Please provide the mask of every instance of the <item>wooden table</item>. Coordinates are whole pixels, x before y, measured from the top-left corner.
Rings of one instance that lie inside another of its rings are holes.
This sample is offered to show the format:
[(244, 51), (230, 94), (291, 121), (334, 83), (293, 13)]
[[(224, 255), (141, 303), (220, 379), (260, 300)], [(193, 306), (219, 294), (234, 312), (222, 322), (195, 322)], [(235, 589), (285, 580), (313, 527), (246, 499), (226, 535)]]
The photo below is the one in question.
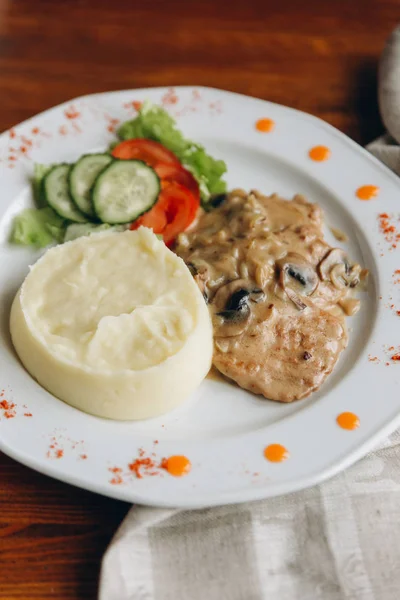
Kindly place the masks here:
[[(108, 90), (160, 85), (192, 84), (213, 86), (261, 97), (318, 115), (363, 144), (382, 132), (376, 101), (376, 75), (378, 59), (386, 37), (400, 19), (399, 0), (320, 0), (242, 1), (192, 0), (92, 1), (0, 0), (0, 131), (54, 105), (83, 94)], [(100, 559), (110, 539), (129, 507), (125, 504), (88, 493), (42, 476), (0, 455), (0, 599), (94, 599), (96, 595)]]

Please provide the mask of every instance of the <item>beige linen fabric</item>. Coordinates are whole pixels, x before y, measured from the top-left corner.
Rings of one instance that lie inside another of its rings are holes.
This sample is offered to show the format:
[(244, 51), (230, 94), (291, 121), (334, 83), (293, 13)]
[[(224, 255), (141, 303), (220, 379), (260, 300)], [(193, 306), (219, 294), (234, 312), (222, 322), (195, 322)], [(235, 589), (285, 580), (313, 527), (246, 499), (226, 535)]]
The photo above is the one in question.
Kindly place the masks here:
[[(258, 502), (192, 511), (183, 511), (133, 507), (115, 536), (103, 559), (100, 582), (99, 600), (400, 600), (400, 433), (396, 432), (377, 449), (351, 468), (319, 486), (293, 494)], [(368, 146), (369, 150), (400, 175), (400, 149), (394, 138), (387, 134)], [(382, 101), (384, 85), (381, 68), (380, 91), (380, 105), (384, 122), (388, 124), (394, 121), (386, 112), (392, 110), (386, 99)], [(399, 28), (390, 38), (388, 47), (400, 36)], [(400, 73), (400, 54), (398, 62), (388, 61)], [(385, 77), (392, 77), (392, 71), (388, 71), (385, 52)], [(399, 99), (392, 111), (399, 111)]]
[(101, 575), (99, 600), (400, 600), (400, 433), (396, 432), (374, 452), (346, 471), (321, 485), (296, 493), (259, 502), (193, 511), (133, 507), (118, 531), (104, 557)]

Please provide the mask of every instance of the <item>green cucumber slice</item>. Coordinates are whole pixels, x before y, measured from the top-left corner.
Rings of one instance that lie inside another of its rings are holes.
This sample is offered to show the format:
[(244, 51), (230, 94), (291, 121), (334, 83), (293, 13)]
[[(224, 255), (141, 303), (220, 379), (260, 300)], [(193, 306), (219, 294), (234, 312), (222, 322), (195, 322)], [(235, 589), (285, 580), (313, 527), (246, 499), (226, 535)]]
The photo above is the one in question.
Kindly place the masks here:
[(52, 168), (43, 179), (43, 195), (49, 205), (62, 217), (68, 220), (76, 222), (83, 222), (87, 221), (87, 217), (76, 207), (70, 195), (68, 182), (71, 166), (68, 164), (61, 164)]
[(89, 154), (81, 157), (71, 169), (69, 176), (70, 193), (72, 198), (76, 205), (82, 212), (90, 217), (95, 217), (92, 200), (91, 190), (96, 179), (99, 174), (113, 159), (109, 154)]
[(95, 213), (102, 222), (112, 224), (120, 224), (132, 222), (152, 207), (157, 200), (160, 190), (160, 180), (153, 169), (141, 161), (135, 160), (114, 160), (100, 173), (95, 182), (92, 193), (93, 203)]

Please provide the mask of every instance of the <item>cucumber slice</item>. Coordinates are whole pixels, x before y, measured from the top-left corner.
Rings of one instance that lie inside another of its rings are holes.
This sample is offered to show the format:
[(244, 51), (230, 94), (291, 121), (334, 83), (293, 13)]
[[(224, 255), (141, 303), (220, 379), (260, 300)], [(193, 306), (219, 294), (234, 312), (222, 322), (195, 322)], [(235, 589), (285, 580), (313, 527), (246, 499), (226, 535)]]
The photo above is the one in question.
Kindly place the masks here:
[(69, 180), (70, 192), (73, 200), (77, 206), (82, 212), (90, 217), (95, 217), (92, 201), (91, 190), (96, 179), (99, 174), (113, 159), (109, 154), (89, 154), (81, 157), (71, 169), (69, 176)]
[(87, 218), (75, 205), (69, 193), (69, 187), (68, 182), (71, 166), (68, 164), (60, 164), (51, 169), (43, 179), (43, 195), (49, 205), (62, 217), (68, 220), (76, 222), (86, 222)]
[(99, 174), (93, 187), (92, 196), (95, 213), (102, 222), (111, 224), (128, 223), (133, 221), (152, 208), (158, 197), (160, 190), (160, 181), (154, 170), (141, 161), (135, 160), (115, 160)]

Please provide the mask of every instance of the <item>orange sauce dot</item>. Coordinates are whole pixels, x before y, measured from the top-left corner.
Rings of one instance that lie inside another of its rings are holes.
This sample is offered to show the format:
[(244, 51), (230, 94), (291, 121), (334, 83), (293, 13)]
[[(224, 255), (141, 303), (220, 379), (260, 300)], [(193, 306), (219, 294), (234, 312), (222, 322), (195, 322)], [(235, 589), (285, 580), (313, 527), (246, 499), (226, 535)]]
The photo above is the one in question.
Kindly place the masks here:
[(364, 200), (369, 200), (375, 197), (379, 194), (379, 187), (374, 185), (365, 185), (363, 186), (362, 186), (356, 190), (356, 195), (359, 199)]
[(172, 456), (165, 460), (162, 465), (168, 472), (170, 474), (176, 477), (180, 477), (189, 473), (191, 469), (191, 463), (189, 459), (185, 456), (175, 455), (177, 456)]
[(353, 413), (349, 412), (343, 412), (337, 416), (336, 420), (338, 425), (342, 428), (348, 430), (354, 430), (358, 428), (360, 424), (360, 420), (359, 420), (358, 416)]
[(309, 152), (309, 157), (313, 160), (319, 162), (325, 161), (329, 159), (331, 154), (331, 152), (329, 148), (324, 146), (319, 145), (321, 146), (316, 146), (310, 149)]
[(255, 125), (256, 129), (260, 132), (266, 133), (270, 132), (274, 129), (275, 125), (275, 123), (272, 119), (266, 118), (262, 118), (257, 121)]
[(289, 453), (287, 449), (283, 446), (279, 444), (271, 444), (264, 449), (264, 454), (265, 458), (271, 462), (282, 462), (289, 457)]

